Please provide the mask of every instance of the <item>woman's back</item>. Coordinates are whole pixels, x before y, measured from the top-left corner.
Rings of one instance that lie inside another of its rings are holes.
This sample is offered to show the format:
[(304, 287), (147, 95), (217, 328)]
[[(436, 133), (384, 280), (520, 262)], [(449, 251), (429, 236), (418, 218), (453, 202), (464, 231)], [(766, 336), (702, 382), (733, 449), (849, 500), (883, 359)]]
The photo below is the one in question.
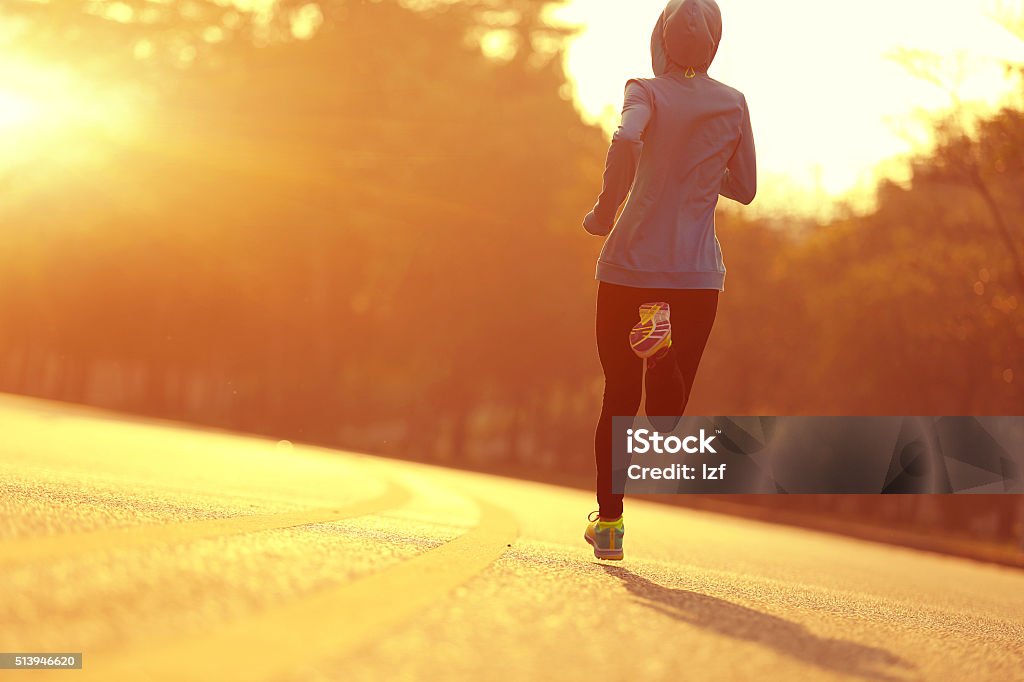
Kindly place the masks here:
[(749, 204), (756, 191), (755, 152), (746, 101), (742, 93), (709, 77), (705, 71), (716, 54), (721, 33), (721, 18), (716, 5), (708, 0), (679, 0), (668, 5), (652, 37), (652, 57), (657, 77), (628, 81), (622, 124), (613, 139), (603, 191), (587, 229), (600, 234), (602, 224), (608, 228), (627, 190), (630, 196), (602, 251), (597, 270), (597, 279), (627, 286), (723, 289), (725, 268), (714, 228), (714, 213), (719, 194)]

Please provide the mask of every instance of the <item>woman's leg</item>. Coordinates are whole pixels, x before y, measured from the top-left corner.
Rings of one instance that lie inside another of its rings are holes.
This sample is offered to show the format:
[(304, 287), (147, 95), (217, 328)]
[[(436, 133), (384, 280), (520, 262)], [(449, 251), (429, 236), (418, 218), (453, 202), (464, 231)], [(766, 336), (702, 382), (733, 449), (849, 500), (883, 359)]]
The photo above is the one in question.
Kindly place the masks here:
[(605, 378), (603, 405), (595, 436), (595, 451), (597, 467), (597, 498), (601, 517), (607, 519), (618, 518), (622, 513), (622, 495), (612, 493), (612, 416), (632, 416), (637, 413), (641, 399), (643, 375), (643, 361), (634, 354), (629, 343), (629, 332), (639, 319), (638, 310), (638, 290), (601, 282), (598, 289), (596, 323), (597, 346)]

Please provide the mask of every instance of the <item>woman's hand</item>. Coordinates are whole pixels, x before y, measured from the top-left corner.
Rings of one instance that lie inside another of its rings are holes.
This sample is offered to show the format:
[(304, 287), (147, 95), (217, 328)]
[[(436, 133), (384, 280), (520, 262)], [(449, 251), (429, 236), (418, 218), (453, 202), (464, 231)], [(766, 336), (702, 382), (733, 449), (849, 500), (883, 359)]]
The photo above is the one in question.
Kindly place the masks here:
[(605, 236), (609, 234), (612, 226), (610, 224), (606, 225), (599, 220), (592, 209), (585, 217), (583, 221), (583, 228), (589, 233), (596, 236)]

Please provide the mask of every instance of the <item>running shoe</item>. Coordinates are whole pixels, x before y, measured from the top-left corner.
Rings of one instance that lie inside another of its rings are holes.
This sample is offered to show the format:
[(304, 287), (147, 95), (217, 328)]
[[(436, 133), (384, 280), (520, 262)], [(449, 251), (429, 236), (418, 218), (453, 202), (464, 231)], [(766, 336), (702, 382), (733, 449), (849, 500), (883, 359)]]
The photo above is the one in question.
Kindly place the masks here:
[(622, 560), (624, 556), (623, 547), (624, 527), (622, 517), (612, 521), (600, 520), (599, 512), (595, 511), (590, 514), (588, 518), (590, 522), (583, 537), (592, 547), (596, 558), (604, 560)]
[(648, 358), (655, 355), (661, 350), (670, 348), (672, 343), (671, 334), (670, 309), (669, 304), (664, 302), (652, 302), (641, 305), (639, 309), (640, 322), (633, 327), (629, 336), (630, 345), (635, 354), (641, 358)]

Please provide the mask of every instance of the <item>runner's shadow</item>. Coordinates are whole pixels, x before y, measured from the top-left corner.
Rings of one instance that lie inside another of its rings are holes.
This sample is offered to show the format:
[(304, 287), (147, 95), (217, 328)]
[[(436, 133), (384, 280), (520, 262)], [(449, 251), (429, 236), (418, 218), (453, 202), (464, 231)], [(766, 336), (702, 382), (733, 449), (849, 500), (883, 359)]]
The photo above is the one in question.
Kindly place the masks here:
[(901, 658), (883, 649), (842, 640), (818, 636), (800, 624), (718, 598), (682, 589), (667, 588), (620, 567), (601, 564), (601, 568), (622, 581), (623, 585), (645, 605), (677, 620), (732, 638), (753, 642), (787, 656), (832, 672), (891, 682), (904, 681), (913, 666)]

